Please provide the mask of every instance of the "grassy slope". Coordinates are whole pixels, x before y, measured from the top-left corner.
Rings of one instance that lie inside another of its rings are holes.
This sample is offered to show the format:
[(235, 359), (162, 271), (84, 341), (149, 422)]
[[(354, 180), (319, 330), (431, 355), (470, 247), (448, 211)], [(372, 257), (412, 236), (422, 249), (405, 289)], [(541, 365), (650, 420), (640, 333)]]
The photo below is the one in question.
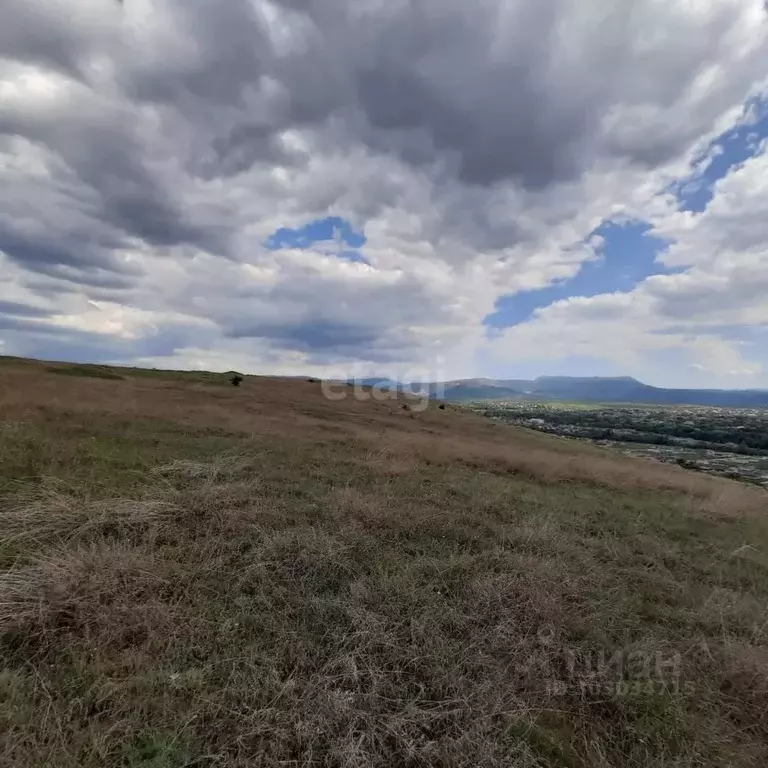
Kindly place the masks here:
[(208, 385), (201, 378), (119, 371), (120, 379), (53, 375), (44, 365), (4, 361), (0, 380), (0, 765), (177, 768), (184, 766), (679, 766), (762, 766), (768, 759), (768, 640), (768, 530), (766, 493), (742, 485), (622, 457), (589, 446), (487, 422), (451, 409), (412, 413), (396, 401), (326, 401), (317, 383), (248, 378), (240, 389)]

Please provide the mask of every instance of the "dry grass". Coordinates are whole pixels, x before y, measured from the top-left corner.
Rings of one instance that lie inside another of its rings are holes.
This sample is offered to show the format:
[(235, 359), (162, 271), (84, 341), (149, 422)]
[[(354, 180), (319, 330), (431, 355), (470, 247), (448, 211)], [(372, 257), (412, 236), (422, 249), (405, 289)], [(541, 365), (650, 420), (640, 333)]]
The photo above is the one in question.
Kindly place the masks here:
[(768, 504), (759, 490), (496, 424), (449, 409), (409, 413), (395, 401), (327, 402), (317, 382), (247, 379), (239, 389), (206, 384), (197, 378), (121, 371), (122, 380), (49, 375), (35, 364), (10, 362), (0, 372), (0, 445), (5, 483), (0, 503), (0, 766), (175, 768), (186, 766), (412, 766), (631, 767), (762, 766), (768, 761)]
[(166, 502), (155, 499), (132, 500), (114, 499), (85, 500), (74, 495), (59, 483), (49, 483), (45, 485), (23, 485), (4, 500), (2, 519), (3, 526), (2, 539), (5, 546), (44, 546), (52, 542), (70, 542), (97, 537), (129, 538), (134, 535), (145, 535), (148, 530), (169, 516), (172, 506)]
[(146, 641), (151, 635), (164, 636), (173, 625), (173, 607), (161, 601), (160, 594), (172, 589), (171, 581), (159, 575), (160, 563), (143, 548), (132, 548), (124, 544), (93, 543), (86, 547), (67, 549), (55, 549), (5, 571), (0, 578), (0, 631), (11, 640), (17, 655), (22, 651), (32, 659), (54, 655), (62, 637), (83, 636), (95, 645), (124, 647)]

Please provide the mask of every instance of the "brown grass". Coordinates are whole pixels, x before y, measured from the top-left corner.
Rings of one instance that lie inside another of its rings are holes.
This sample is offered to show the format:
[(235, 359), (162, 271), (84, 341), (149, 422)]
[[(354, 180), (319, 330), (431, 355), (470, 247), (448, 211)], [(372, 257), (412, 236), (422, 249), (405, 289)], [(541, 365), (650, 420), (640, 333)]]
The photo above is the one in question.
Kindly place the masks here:
[(768, 759), (768, 531), (766, 495), (758, 489), (621, 456), (598, 448), (492, 423), (453, 409), (404, 412), (397, 400), (327, 402), (318, 382), (251, 378), (237, 389), (182, 375), (119, 371), (119, 379), (53, 375), (35, 364), (6, 362), (0, 371), (0, 443), (4, 487), (0, 501), (0, 765), (174, 768), (185, 766), (510, 766), (533, 767), (763, 766)]

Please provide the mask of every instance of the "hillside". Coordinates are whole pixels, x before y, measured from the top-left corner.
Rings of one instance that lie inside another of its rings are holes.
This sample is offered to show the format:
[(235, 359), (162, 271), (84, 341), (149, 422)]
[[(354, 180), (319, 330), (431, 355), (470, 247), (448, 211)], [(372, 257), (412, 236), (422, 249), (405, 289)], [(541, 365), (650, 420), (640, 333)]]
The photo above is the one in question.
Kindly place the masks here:
[[(717, 407), (768, 407), (768, 390), (671, 389), (649, 386), (631, 377), (589, 377), (543, 376), (532, 380), (506, 379), (469, 379), (440, 382), (427, 382), (410, 385), (410, 391), (424, 391), (451, 401), (535, 399), (580, 402), (613, 402), (646, 404), (699, 405)], [(389, 380), (367, 379), (366, 384), (395, 388), (400, 385)]]
[(592, 446), (490, 422), (449, 405), (416, 412), (405, 398), (327, 400), (318, 381), (247, 377), (237, 389), (222, 375), (46, 364), (4, 359), (0, 372), (0, 764), (22, 768), (321, 766), (332, 768), (414, 766), (557, 768), (763, 766), (768, 762), (768, 495), (759, 489), (617, 454)]

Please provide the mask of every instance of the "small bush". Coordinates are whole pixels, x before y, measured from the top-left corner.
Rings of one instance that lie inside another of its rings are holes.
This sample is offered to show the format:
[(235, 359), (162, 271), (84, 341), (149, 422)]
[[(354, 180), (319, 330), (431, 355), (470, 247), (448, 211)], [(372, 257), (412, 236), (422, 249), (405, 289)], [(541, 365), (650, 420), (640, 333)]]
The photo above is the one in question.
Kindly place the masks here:
[(238, 387), (240, 386), (244, 379), (240, 374), (234, 374), (234, 375), (230, 377), (230, 381), (233, 386)]

